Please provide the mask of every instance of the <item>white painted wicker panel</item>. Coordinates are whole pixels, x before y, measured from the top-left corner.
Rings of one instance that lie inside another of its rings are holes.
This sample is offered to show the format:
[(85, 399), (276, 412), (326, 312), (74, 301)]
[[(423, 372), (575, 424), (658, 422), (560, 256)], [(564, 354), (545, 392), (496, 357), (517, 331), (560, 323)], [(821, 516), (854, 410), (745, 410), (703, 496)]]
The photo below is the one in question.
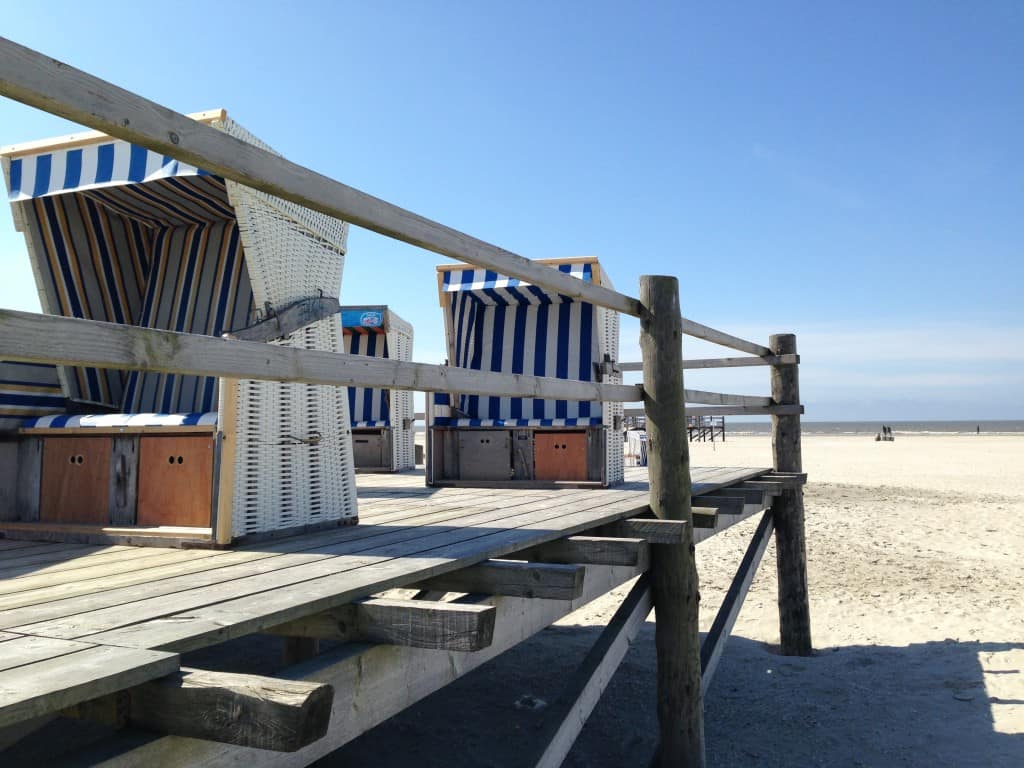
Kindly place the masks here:
[[(397, 470), (412, 469), (415, 465), (414, 403), (413, 392), (406, 390), (391, 390), (391, 403), (390, 420), (392, 425), (393, 469)], [(402, 361), (411, 361), (413, 349), (413, 330), (411, 324), (399, 318), (393, 313), (389, 313), (389, 329), (387, 333), (388, 352), (391, 359)]]
[[(241, 381), (239, 387), (232, 527), (233, 537), (357, 517), (354, 465), (345, 389), (294, 383)], [(347, 223), (227, 180), (228, 198), (234, 208), (257, 309), (268, 303), (275, 307), (320, 294), (334, 298), (340, 294), (348, 228)], [(305, 328), (274, 344), (315, 350), (342, 351), (338, 321), (333, 316)], [(271, 148), (229, 119), (216, 125), (232, 136), (273, 152)]]
[[(621, 428), (624, 407), (622, 402), (604, 402), (602, 410), (602, 420), (605, 427), (606, 441), (606, 464), (605, 477), (608, 485), (618, 485), (624, 480), (624, 464)], [(607, 353), (613, 361), (618, 362), (619, 352), (619, 316), (617, 312), (603, 308), (598, 308), (598, 323), (601, 334), (601, 359)], [(622, 374), (613, 374), (605, 378), (606, 383), (618, 384), (622, 382)]]
[[(357, 514), (354, 471), (347, 405), (343, 388), (279, 382), (246, 381), (239, 382), (233, 522), (233, 537), (293, 527), (354, 518)], [(278, 345), (311, 349), (337, 348), (339, 332), (336, 319), (332, 317), (306, 327)]]

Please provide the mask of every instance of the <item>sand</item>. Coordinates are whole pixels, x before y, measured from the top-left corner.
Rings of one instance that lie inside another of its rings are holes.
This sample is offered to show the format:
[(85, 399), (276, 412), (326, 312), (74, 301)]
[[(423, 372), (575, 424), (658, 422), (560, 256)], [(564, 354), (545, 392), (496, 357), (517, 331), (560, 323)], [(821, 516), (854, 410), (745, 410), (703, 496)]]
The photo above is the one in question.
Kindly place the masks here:
[[(898, 436), (894, 443), (877, 443), (870, 437), (807, 436), (804, 440), (809, 580), (815, 656), (805, 659), (778, 656), (774, 548), (768, 549), (706, 699), (706, 743), (710, 766), (1024, 766), (1024, 436)], [(623, 588), (593, 603), (321, 761), (322, 766), (519, 766), (560, 686), (609, 619), (627, 588)], [(646, 764), (655, 744), (653, 615), (628, 655), (564, 765), (606, 768)], [(756, 522), (750, 520), (698, 546), (704, 630), (708, 629)], [(770, 464), (770, 441), (763, 437), (730, 437), (725, 444), (694, 444), (691, 455), (695, 465), (762, 466)]]

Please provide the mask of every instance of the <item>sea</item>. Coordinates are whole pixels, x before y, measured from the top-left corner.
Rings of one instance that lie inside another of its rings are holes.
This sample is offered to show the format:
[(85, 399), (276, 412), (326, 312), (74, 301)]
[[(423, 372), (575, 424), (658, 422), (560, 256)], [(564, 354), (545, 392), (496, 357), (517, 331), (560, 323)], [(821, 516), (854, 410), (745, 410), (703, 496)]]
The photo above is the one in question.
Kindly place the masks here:
[[(992, 435), (1009, 435), (1024, 434), (1024, 420), (952, 421), (813, 421), (801, 419), (802, 434), (827, 435), (873, 435), (881, 433), (883, 426), (890, 427), (894, 435), (966, 435), (973, 434)], [(726, 417), (726, 434), (745, 435), (769, 434), (771, 429), (770, 421), (757, 422), (733, 420)]]

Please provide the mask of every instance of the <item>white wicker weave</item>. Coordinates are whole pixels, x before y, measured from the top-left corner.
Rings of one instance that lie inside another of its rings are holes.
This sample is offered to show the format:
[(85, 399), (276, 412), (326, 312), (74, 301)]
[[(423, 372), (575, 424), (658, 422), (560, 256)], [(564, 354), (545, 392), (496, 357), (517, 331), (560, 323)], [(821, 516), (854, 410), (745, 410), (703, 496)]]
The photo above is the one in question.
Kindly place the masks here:
[[(236, 425), (220, 425), (223, 430), (236, 432), (232, 535), (236, 537), (357, 517), (354, 468), (347, 406), (344, 388), (289, 383), (240, 381)], [(314, 295), (339, 296), (348, 228), (344, 222), (228, 181), (228, 197), (235, 209), (256, 306), (280, 306)], [(337, 352), (342, 350), (337, 319), (331, 316), (293, 334), (278, 345)], [(264, 148), (270, 149), (230, 119), (214, 124), (231, 135)]]
[[(624, 461), (621, 428), (624, 412), (623, 402), (602, 402), (602, 422), (605, 428), (606, 449), (605, 480), (607, 485), (617, 485), (624, 481)], [(609, 309), (597, 307), (596, 317), (601, 333), (601, 356), (609, 355), (611, 360), (618, 362), (619, 353), (620, 323), (618, 313)], [(618, 384), (622, 383), (621, 373), (606, 376), (606, 383)], [(601, 273), (601, 284), (608, 288), (613, 289), (610, 279), (602, 268)]]
[[(406, 390), (391, 390), (390, 417), (392, 428), (393, 469), (397, 470), (412, 469), (415, 465), (414, 411), (413, 392)], [(389, 311), (388, 316), (387, 342), (390, 358), (402, 361), (412, 361), (413, 341), (413, 326)]]

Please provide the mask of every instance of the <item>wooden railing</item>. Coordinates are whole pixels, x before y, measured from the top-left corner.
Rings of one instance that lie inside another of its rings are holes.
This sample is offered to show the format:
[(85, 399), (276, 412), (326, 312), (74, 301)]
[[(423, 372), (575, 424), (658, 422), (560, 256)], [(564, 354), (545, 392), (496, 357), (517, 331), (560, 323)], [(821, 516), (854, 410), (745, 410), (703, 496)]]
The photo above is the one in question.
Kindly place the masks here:
[[(643, 385), (618, 385), (496, 373), (298, 349), (0, 309), (0, 358), (33, 362), (325, 384), (595, 401), (644, 402), (650, 441), (651, 508), (657, 516), (691, 522), (688, 447), (685, 435), (685, 401), (710, 406), (689, 411), (703, 413), (771, 413), (780, 446), (776, 451), (776, 470), (799, 473), (799, 405), (796, 377), (797, 358), (794, 337), (778, 336), (766, 347), (682, 318), (676, 278), (641, 277), (641, 300), (582, 280), (515, 254), (326, 177), (30, 49), (0, 37), (0, 94), (207, 170), (212, 173), (387, 236), (466, 263), (515, 277), (552, 291), (640, 318)], [(659, 717), (661, 728), (660, 765), (704, 765), (696, 575), (691, 532), (679, 546), (661, 546), (651, 565), (651, 590), (658, 613)], [(780, 606), (784, 651), (810, 653), (801, 496), (798, 507), (773, 509), (779, 538)], [(772, 397), (756, 397), (682, 389), (684, 368), (738, 367), (751, 365), (772, 366)], [(749, 354), (753, 357), (682, 361), (682, 333)]]

